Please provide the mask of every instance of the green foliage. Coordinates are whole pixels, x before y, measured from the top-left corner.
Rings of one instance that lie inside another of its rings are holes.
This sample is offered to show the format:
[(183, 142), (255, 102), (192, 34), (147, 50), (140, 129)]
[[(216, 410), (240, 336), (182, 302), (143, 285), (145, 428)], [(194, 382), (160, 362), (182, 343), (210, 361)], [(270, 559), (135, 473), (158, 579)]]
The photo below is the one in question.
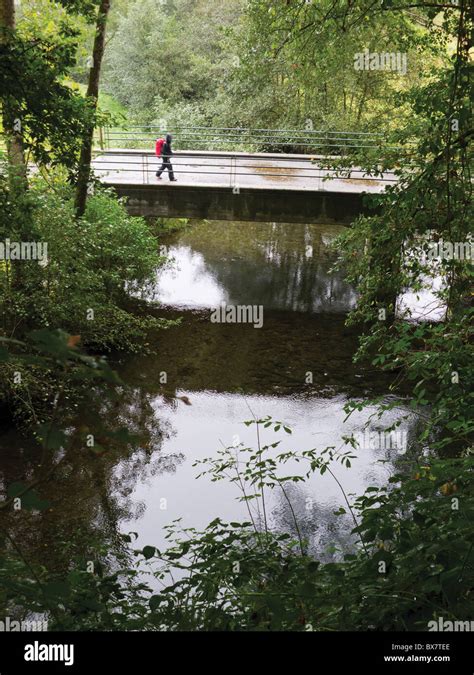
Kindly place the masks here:
[(63, 81), (76, 60), (77, 41), (80, 34), (78, 19), (69, 14), (82, 13), (91, 20), (95, 3), (79, 0), (71, 2), (65, 0), (61, 4), (65, 9), (46, 7), (40, 1), (37, 7), (23, 7), (16, 31), (6, 31), (0, 44), (0, 86), (4, 129), (9, 129), (16, 125), (21, 124), (19, 131), (24, 149), (40, 164), (64, 165), (73, 172), (84, 132), (91, 123), (101, 124), (106, 118), (92, 110), (89, 103)]
[[(433, 66), (446, 56), (446, 41), (441, 30), (430, 30), (429, 10), (418, 9), (408, 13), (394, 11), (394, 7), (372, 12), (374, 4), (367, 1), (347, 9), (329, 0), (308, 3), (254, 0), (248, 3), (213, 3), (182, 0), (173, 4), (133, 3), (118, 24), (118, 29), (108, 49), (105, 87), (126, 106), (137, 121), (158, 124), (164, 120), (169, 129), (187, 126), (207, 126), (380, 131), (381, 116), (387, 127), (398, 128), (410, 109), (395, 102), (397, 94), (430, 77)], [(354, 69), (354, 56), (366, 48), (373, 52), (400, 52), (408, 54), (408, 73)]]
[[(438, 31), (428, 32), (423, 9), (405, 13), (374, 9), (373, 3), (364, 1), (347, 5), (327, 0), (308, 3), (252, 0), (239, 27), (233, 32), (241, 67), (235, 69), (226, 91), (233, 105), (228, 107), (227, 118), (235, 117), (239, 125), (287, 128), (384, 131), (385, 127), (397, 127), (403, 115), (409, 113), (407, 108), (394, 107), (394, 93), (406, 89), (428, 76), (432, 65), (442, 54), (443, 42)], [(354, 68), (354, 56), (366, 48), (371, 52), (406, 52), (409, 66), (406, 74), (373, 70), (358, 70)], [(382, 118), (384, 128), (379, 127)]]
[(88, 356), (77, 350), (79, 335), (71, 336), (63, 331), (43, 328), (28, 333), (26, 342), (0, 337), (0, 371), (2, 375), (0, 382), (0, 400), (10, 406), (13, 415), (19, 417), (34, 427), (37, 438), (46, 449), (57, 450), (64, 440), (63, 432), (47, 425), (53, 423), (43, 421), (54, 419), (58, 414), (58, 405), (61, 398), (69, 402), (82, 393), (81, 387), (90, 388), (92, 382), (97, 379), (113, 384), (120, 384), (119, 380), (103, 358)]
[[(6, 328), (17, 325), (20, 319), (34, 326), (60, 326), (74, 334), (80, 334), (83, 343), (102, 348), (135, 349), (137, 338), (149, 327), (159, 327), (163, 323), (149, 315), (142, 318), (129, 312), (130, 295), (144, 294), (163, 260), (158, 254), (156, 241), (143, 218), (128, 217), (123, 204), (106, 190), (100, 189), (89, 199), (85, 216), (79, 221), (75, 221), (70, 190), (56, 180), (54, 192), (44, 180), (38, 180), (25, 199), (31, 218), (29, 240), (46, 242), (48, 246), (48, 263), (39, 265), (37, 261), (19, 261), (11, 265), (10, 274), (3, 274), (2, 299)], [(8, 195), (4, 194), (4, 202), (6, 214), (2, 238), (8, 237), (13, 241), (20, 240), (20, 228), (25, 225), (17, 223), (18, 211), (9, 207)], [(21, 289), (17, 286), (15, 276), (16, 271), (21, 279)]]
[[(239, 487), (250, 520), (226, 523), (217, 518), (201, 532), (175, 522), (168, 526), (166, 551), (150, 544), (133, 552), (131, 536), (122, 538), (121, 555), (96, 540), (89, 543), (87, 555), (72, 560), (66, 572), (32, 567), (6, 529), (0, 563), (0, 604), (10, 611), (44, 612), (54, 629), (185, 630), (426, 630), (430, 619), (472, 619), (474, 509), (472, 443), (471, 261), (444, 259), (435, 263), (422, 256), (433, 240), (465, 241), (472, 221), (472, 186), (468, 145), (472, 137), (469, 95), (471, 23), (464, 0), (442, 13), (427, 4), (407, 13), (401, 1), (384, 2), (376, 12), (370, 0), (353, 3), (287, 3), (252, 0), (238, 28), (217, 40), (219, 20), (210, 25), (202, 3), (179, 0), (158, 11), (154, 3), (135, 3), (121, 22), (109, 59), (108, 85), (119, 100), (147, 119), (166, 115), (172, 120), (228, 120), (249, 126), (300, 125), (308, 118), (327, 129), (342, 124), (354, 128), (376, 128), (380, 115), (393, 108), (408, 113), (405, 125), (392, 115), (392, 149), (381, 156), (361, 151), (348, 160), (374, 174), (396, 166), (399, 184), (375, 199), (376, 216), (361, 218), (339, 241), (340, 261), (358, 292), (358, 304), (350, 319), (364, 328), (358, 356), (409, 381), (413, 389), (412, 409), (425, 421), (412, 453), (386, 486), (373, 485), (356, 499), (347, 494), (333, 469), (334, 461), (350, 470), (353, 452), (333, 449), (279, 452), (275, 434), (291, 429), (268, 418), (247, 422), (258, 426), (257, 447), (228, 447), (201, 462), (212, 481), (228, 480)], [(68, 386), (118, 382), (105, 361), (79, 352), (78, 341), (96, 347), (134, 349), (147, 328), (161, 324), (148, 316), (140, 320), (129, 312), (130, 294), (143, 292), (161, 260), (143, 219), (128, 218), (122, 205), (101, 189), (89, 199), (85, 217), (75, 223), (69, 187), (54, 179), (48, 190), (40, 179), (29, 193), (13, 200), (2, 182), (3, 237), (48, 241), (48, 265), (6, 263), (1, 266), (3, 334), (22, 337), (29, 327), (36, 327), (27, 343), (1, 340), (2, 397), (28, 407), (50, 469), (35, 484), (16, 480), (5, 486), (2, 511), (18, 498), (31, 513), (49, 508), (41, 493), (43, 482), (55, 479), (62, 447), (71, 440), (55, 418), (67, 410)], [(36, 111), (30, 122), (26, 115), (26, 141), (42, 162), (57, 161), (71, 167), (76, 132), (86, 118), (58, 81), (72, 63), (74, 33), (67, 29), (57, 44), (34, 46), (24, 65), (32, 95), (21, 92), (9, 74), (2, 73), (8, 107)], [(328, 563), (309, 557), (287, 485), (304, 481), (316, 472), (340, 485), (342, 503), (334, 514), (352, 521), (353, 550)], [(354, 52), (366, 47), (378, 51), (408, 50), (410, 61), (426, 59), (418, 73), (387, 81), (383, 72), (355, 72), (350, 63)], [(406, 290), (421, 293), (439, 276), (444, 282), (434, 296), (444, 312), (442, 321), (420, 320), (407, 310), (396, 312), (396, 299)], [(295, 535), (272, 531), (267, 507), (269, 491), (280, 491), (292, 515)], [(52, 100), (38, 93), (45, 118), (35, 106), (36, 79), (43, 76), (59, 99), (57, 132), (49, 117)], [(10, 66), (16, 53), (30, 43), (22, 37), (4, 52)], [(290, 459), (304, 467), (300, 475), (283, 472)], [(162, 590), (145, 585), (143, 573), (152, 573)], [(37, 415), (34, 386), (45, 401), (45, 410)], [(70, 139), (65, 125), (66, 113), (72, 113), (75, 129)], [(347, 404), (347, 414), (372, 403), (356, 401)], [(231, 13), (226, 2), (220, 22), (229, 27)], [(130, 437), (119, 430), (110, 434), (128, 444)], [(184, 30), (191, 38), (182, 49), (179, 37)], [(239, 67), (232, 66), (232, 48), (240, 55)], [(61, 324), (72, 335), (47, 329)], [(446, 50), (455, 42), (456, 53), (448, 60)], [(93, 559), (95, 569), (89, 572), (85, 561)], [(87, 320), (87, 309), (94, 309), (94, 321)], [(262, 445), (263, 430), (273, 436)], [(17, 371), (26, 376), (13, 386)], [(44, 73), (48, 62), (55, 75)]]
[[(469, 620), (472, 603), (470, 596), (474, 578), (472, 570), (472, 549), (474, 496), (472, 492), (472, 459), (456, 460), (436, 460), (422, 465), (414, 475), (396, 475), (391, 478), (392, 488), (371, 488), (352, 505), (360, 525), (353, 531), (363, 536), (364, 548), (346, 556), (343, 562), (322, 564), (305, 555), (298, 555), (296, 545), (287, 535), (256, 536), (252, 528), (244, 524), (211, 523), (201, 534), (188, 530), (164, 556), (170, 567), (185, 558), (195, 562), (188, 568), (191, 574), (162, 592), (160, 609), (175, 628), (261, 630), (426, 630), (428, 621), (437, 616)], [(454, 508), (453, 494), (459, 501), (459, 509)]]
[[(141, 349), (150, 330), (165, 328), (171, 323), (151, 314), (147, 291), (157, 269), (165, 260), (159, 255), (157, 242), (144, 219), (128, 216), (124, 205), (106, 190), (99, 189), (89, 198), (85, 216), (79, 222), (74, 219), (72, 191), (59, 177), (50, 176), (47, 182), (39, 178), (34, 181), (30, 190), (21, 198), (11, 201), (6, 184), (0, 196), (4, 217), (0, 231), (0, 240), (43, 242), (47, 244), (47, 261), (28, 260), (4, 261), (0, 271), (0, 300), (3, 334), (20, 337), (33, 328), (52, 328), (60, 326), (89, 349), (135, 351)], [(0, 363), (2, 375), (1, 398), (23, 414), (32, 401), (50, 401), (56, 387), (54, 367), (40, 378), (34, 364), (23, 373), (21, 383), (14, 385), (15, 362)]]
[[(472, 443), (473, 370), (472, 361), (472, 309), (471, 305), (472, 263), (470, 248), (473, 214), (470, 142), (474, 134), (468, 97), (470, 65), (460, 36), (457, 54), (451, 68), (438, 71), (436, 80), (425, 87), (414, 88), (404, 99), (408, 100), (416, 113), (392, 139), (397, 146), (399, 183), (376, 198), (378, 215), (361, 218), (334, 244), (339, 253), (339, 261), (358, 292), (358, 305), (349, 320), (364, 327), (357, 359), (370, 359), (373, 365), (398, 374), (398, 380), (408, 379), (414, 393), (412, 404), (428, 419), (422, 440), (426, 440), (436, 430), (438, 437), (432, 448), (458, 453)], [(467, 245), (468, 255), (433, 255), (433, 246), (444, 243)], [(399, 300), (406, 291), (412, 292), (424, 308), (420, 317)], [(377, 171), (370, 156), (355, 156), (348, 160), (365, 167), (368, 172)], [(377, 160), (378, 165), (393, 166), (394, 156), (390, 153)]]
[(213, 98), (223, 76), (223, 61), (226, 57), (221, 48), (222, 28), (231, 25), (239, 13), (240, 2), (233, 0), (212, 4), (204, 0), (181, 0), (168, 4), (148, 0), (131, 3), (119, 22), (118, 28), (107, 50), (104, 77), (104, 87), (134, 114), (147, 121), (156, 117), (163, 118), (171, 107), (204, 102)]
[[(31, 577), (31, 571), (10, 556), (0, 569), (6, 580), (2, 600), (28, 606), (49, 616), (55, 629), (198, 630), (318, 631), (333, 630), (427, 630), (428, 621), (441, 617), (451, 620), (470, 620), (473, 581), (472, 550), (474, 495), (472, 491), (472, 455), (456, 459), (414, 459), (407, 471), (393, 475), (388, 486), (372, 487), (350, 504), (341, 493), (355, 521), (354, 533), (361, 543), (338, 562), (323, 563), (307, 555), (293, 536), (256, 526), (254, 520), (226, 523), (217, 518), (202, 531), (181, 526), (179, 520), (167, 526), (168, 547), (162, 551), (151, 545), (135, 550), (136, 563), (131, 563), (130, 552), (119, 557), (113, 574), (106, 572), (107, 551), (97, 544), (92, 545), (92, 559), (98, 561), (93, 574), (85, 573), (86, 560), (75, 560), (67, 577), (50, 576), (44, 569), (41, 581)], [(285, 483), (302, 477), (277, 475), (278, 469), (297, 455), (307, 468), (307, 474), (332, 472), (331, 466), (335, 460), (349, 468), (349, 452), (339, 456), (329, 448), (322, 452), (276, 453), (277, 441), (258, 448), (225, 449), (217, 459), (203, 460), (216, 480), (225, 479), (235, 471), (235, 481), (241, 484), (243, 499), (249, 501), (250, 489), (263, 510), (265, 489), (284, 489)], [(146, 584), (144, 573), (152, 574), (160, 583), (159, 593)], [(268, 418), (254, 422), (259, 425), (270, 423), (274, 430), (280, 425)], [(132, 536), (124, 536), (123, 544), (132, 544)], [(344, 518), (346, 510), (341, 506), (336, 514)]]

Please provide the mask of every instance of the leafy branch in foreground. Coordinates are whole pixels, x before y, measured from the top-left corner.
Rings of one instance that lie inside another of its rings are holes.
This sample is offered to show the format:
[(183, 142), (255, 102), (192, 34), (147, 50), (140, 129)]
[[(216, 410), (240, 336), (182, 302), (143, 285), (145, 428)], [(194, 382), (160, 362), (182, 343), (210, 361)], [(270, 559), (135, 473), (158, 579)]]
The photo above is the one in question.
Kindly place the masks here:
[[(391, 477), (388, 486), (372, 486), (349, 504), (356, 522), (352, 532), (364, 542), (335, 562), (325, 563), (306, 554), (297, 535), (265, 529), (262, 520), (225, 523), (218, 517), (202, 531), (182, 526), (179, 520), (167, 526), (167, 548), (163, 551), (151, 545), (135, 550), (135, 563), (131, 551), (132, 536), (122, 536), (123, 553), (115, 556), (112, 570), (109, 549), (96, 542), (90, 542), (96, 561), (93, 574), (86, 571), (87, 559), (73, 559), (65, 577), (44, 569), (36, 574), (11, 550), (0, 566), (3, 606), (43, 613), (50, 619), (50, 629), (129, 630), (427, 630), (428, 621), (435, 619), (470, 619), (474, 581), (474, 562), (472, 554), (474, 499), (472, 488), (472, 454), (453, 459), (415, 458), (409, 467)], [(262, 445), (258, 450), (244, 449), (237, 463), (234, 447), (224, 451), (208, 465), (212, 479), (238, 481), (236, 470), (261, 501), (261, 490), (280, 489), (299, 475), (279, 477), (275, 466), (291, 460), (310, 461), (306, 473), (330, 471), (330, 463), (338, 459), (347, 466), (350, 457), (327, 448), (325, 452), (273, 453), (277, 442)], [(345, 516), (343, 507), (335, 515)], [(271, 423), (270, 417), (257, 422)]]
[[(167, 537), (172, 545), (164, 552), (149, 546), (141, 551), (146, 560), (157, 565), (154, 574), (165, 587), (150, 599), (150, 606), (162, 625), (175, 630), (427, 630), (427, 621), (440, 616), (458, 619), (469, 619), (474, 572), (471, 543), (473, 534), (474, 496), (472, 490), (472, 455), (456, 459), (415, 459), (408, 472), (393, 474), (388, 486), (370, 487), (349, 505), (356, 525), (352, 531), (364, 543), (337, 562), (323, 563), (305, 554), (300, 537), (256, 527), (255, 516), (246, 522), (223, 523), (218, 517), (203, 531), (182, 527), (178, 520), (170, 526)], [(247, 506), (255, 499), (261, 499), (263, 490), (283, 486), (286, 481), (303, 480), (298, 476), (276, 477), (275, 466), (291, 459), (310, 461), (310, 471), (331, 472), (330, 463), (338, 458), (346, 467), (350, 457), (327, 449), (318, 455), (315, 450), (301, 453), (282, 453), (273, 457), (261, 457), (278, 443), (262, 446), (258, 453), (246, 447), (243, 452), (252, 453), (240, 468), (234, 447), (221, 451), (218, 459), (204, 460), (214, 480), (226, 479), (257, 489), (254, 493), (242, 489)], [(335, 514), (344, 515), (346, 510), (342, 508)]]

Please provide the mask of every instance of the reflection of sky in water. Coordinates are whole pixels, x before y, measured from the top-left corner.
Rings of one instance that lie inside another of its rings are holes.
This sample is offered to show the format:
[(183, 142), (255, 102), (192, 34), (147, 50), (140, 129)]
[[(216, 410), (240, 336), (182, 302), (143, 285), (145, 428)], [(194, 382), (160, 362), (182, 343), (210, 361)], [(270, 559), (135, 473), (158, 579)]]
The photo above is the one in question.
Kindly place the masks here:
[(439, 321), (444, 318), (446, 311), (446, 307), (440, 300), (436, 293), (442, 289), (443, 285), (442, 277), (438, 276), (429, 278), (425, 277), (425, 284), (431, 285), (432, 289), (425, 289), (416, 292), (408, 291), (399, 296), (397, 303), (397, 312), (401, 315), (407, 316), (414, 321)]
[[(182, 308), (209, 308), (219, 306), (222, 302), (240, 304), (251, 304), (244, 298), (232, 298), (222, 282), (216, 278), (216, 274), (211, 268), (201, 253), (194, 251), (188, 245), (177, 245), (169, 248), (169, 262), (164, 269), (159, 270), (154, 291), (162, 304)], [(428, 280), (433, 289), (425, 289), (415, 292), (407, 291), (398, 297), (397, 310), (399, 314), (409, 313), (412, 320), (424, 320), (437, 321), (443, 318), (445, 310), (435, 293), (443, 286), (441, 276)], [(291, 288), (280, 287), (272, 289), (271, 297), (264, 298), (252, 298), (252, 303), (262, 302), (267, 309), (279, 305), (297, 310), (304, 309), (298, 306), (298, 299), (295, 295), (295, 288), (302, 288), (304, 283), (302, 268), (295, 268)], [(338, 311), (348, 311), (355, 303), (355, 293), (347, 286), (348, 292), (341, 301), (333, 297), (333, 285), (336, 279), (328, 275), (326, 283), (322, 285), (318, 297), (313, 299), (313, 312), (319, 308), (329, 312), (333, 307)], [(265, 252), (266, 264), (278, 267), (281, 263), (281, 254), (268, 248)], [(304, 257), (311, 259), (314, 255), (312, 246), (308, 245)], [(323, 234), (321, 238), (325, 245), (329, 244), (332, 238)], [(239, 262), (231, 259), (230, 265), (238, 266)]]
[[(164, 440), (161, 452), (164, 456), (182, 454), (185, 458), (175, 472), (153, 475), (146, 482), (137, 484), (131, 499), (146, 504), (146, 509), (138, 521), (122, 523), (122, 531), (139, 530), (138, 544), (164, 545), (162, 526), (182, 516), (182, 525), (203, 528), (218, 515), (224, 520), (249, 520), (245, 505), (237, 501), (238, 489), (227, 480), (212, 483), (208, 477), (196, 478), (202, 467), (192, 467), (195, 460), (216, 455), (217, 449), (242, 441), (245, 446), (256, 447), (255, 425), (246, 426), (243, 422), (253, 418), (248, 405), (257, 417), (270, 415), (289, 424), (293, 431), (291, 435), (261, 429), (262, 444), (283, 440), (279, 448), (272, 451), (319, 449), (334, 445), (338, 448), (344, 444), (340, 436), (360, 432), (371, 410), (354, 414), (344, 424), (345, 414), (343, 409), (346, 399), (342, 396), (329, 399), (310, 399), (283, 397), (252, 397), (229, 394), (214, 394), (206, 392), (179, 392), (189, 397), (191, 406), (179, 401), (177, 407), (164, 406), (161, 396), (156, 399), (156, 415), (174, 430)], [(332, 477), (327, 472), (324, 476), (316, 475), (305, 483), (289, 485), (291, 500), (309, 538), (326, 536), (334, 520), (332, 512), (344, 504), (343, 495)], [(391, 470), (391, 464), (379, 464), (376, 460), (395, 459), (396, 450), (376, 450), (365, 448), (354, 453), (359, 456), (348, 470), (337, 463), (331, 466), (347, 493), (361, 494), (368, 484), (385, 483)], [(281, 498), (281, 490), (277, 488), (267, 496), (271, 522), (275, 527), (287, 529), (288, 510)], [(302, 474), (304, 465), (289, 461), (281, 470), (279, 475)], [(378, 428), (394, 420), (396, 413), (386, 413)], [(166, 509), (161, 508), (165, 498)]]
[[(182, 309), (183, 324), (157, 335), (154, 355), (128, 356), (120, 372), (135, 395), (130, 407), (135, 414), (129, 417), (140, 429), (156, 428), (159, 443), (152, 445), (146, 462), (141, 451), (119, 461), (107, 486), (114, 491), (113, 498), (126, 504), (126, 519), (120, 522), (121, 531), (138, 531), (137, 547), (147, 544), (165, 546), (163, 526), (181, 517), (183, 527), (203, 528), (217, 516), (224, 520), (249, 520), (245, 505), (235, 500), (241, 493), (226, 480), (214, 483), (207, 477), (195, 480), (202, 468), (191, 466), (195, 460), (213, 456), (222, 445), (233, 445), (235, 437), (255, 448), (255, 427), (242, 424), (251, 417), (247, 402), (257, 416), (271, 415), (293, 427), (293, 435), (263, 431), (263, 443), (284, 440), (279, 450), (297, 450), (340, 446), (342, 436), (361, 431), (372, 410), (366, 409), (345, 421), (344, 405), (349, 395), (371, 397), (388, 391), (388, 381), (375, 371), (366, 371), (350, 362), (356, 343), (344, 328), (344, 314), (355, 303), (355, 293), (339, 274), (330, 274), (331, 262), (324, 249), (341, 228), (334, 226), (308, 226), (213, 222), (199, 224), (168, 237), (170, 264), (157, 273), (155, 292), (161, 303)], [(349, 516), (337, 518), (333, 512), (346, 504), (338, 486), (328, 473), (314, 476), (305, 483), (288, 484), (288, 493), (303, 533), (323, 557), (328, 544), (335, 543), (347, 549), (353, 524)], [(375, 450), (368, 447), (355, 452), (358, 457), (349, 470), (336, 463), (332, 467), (347, 492), (361, 495), (369, 484), (385, 484), (398, 456), (394, 450)], [(249, 327), (212, 324), (184, 308), (216, 307), (222, 302), (237, 304), (262, 304), (268, 312), (262, 331)], [(290, 512), (279, 487), (267, 495), (271, 527), (295, 533)], [(69, 490), (64, 497), (64, 508), (54, 510), (52, 532), (63, 532), (54, 524), (57, 517), (62, 527), (77, 509), (76, 490)], [(426, 291), (418, 301), (414, 294), (405, 293), (400, 304), (418, 312), (435, 297)], [(302, 465), (289, 463), (282, 467), (282, 474), (303, 473)], [(394, 422), (394, 411), (377, 422), (377, 430)], [(303, 382), (307, 369), (315, 374), (310, 390)], [(100, 494), (94, 489), (90, 508), (100, 510), (95, 501)], [(164, 369), (169, 377), (164, 387), (158, 376)], [(192, 405), (187, 405), (175, 395), (188, 395)], [(1, 459), (5, 463), (10, 456), (6, 451)], [(115, 425), (116, 410), (110, 412)], [(376, 460), (391, 460), (382, 465)]]
[(172, 247), (169, 252), (170, 262), (165, 269), (160, 271), (157, 276), (156, 292), (160, 301), (164, 304), (179, 307), (214, 307), (227, 300), (226, 292), (207, 268), (203, 255), (193, 251), (187, 246)]
[[(267, 311), (272, 309), (317, 313), (346, 313), (356, 304), (356, 293), (344, 280), (342, 272), (333, 273), (328, 248), (343, 228), (339, 226), (257, 223), (220, 223), (215, 221), (195, 224), (191, 229), (173, 234), (169, 239), (169, 264), (157, 273), (155, 289), (156, 296), (163, 304), (180, 308), (205, 308), (216, 307), (222, 302), (239, 305), (262, 305)], [(398, 298), (398, 313), (410, 314), (412, 320), (440, 320), (444, 310), (435, 294), (442, 284), (440, 277), (426, 280), (426, 290), (415, 292), (408, 290)]]
[[(246, 506), (236, 499), (241, 493), (227, 480), (212, 482), (209, 477), (195, 478), (203, 467), (192, 467), (193, 461), (215, 456), (218, 449), (240, 441), (251, 447), (256, 447), (255, 426), (242, 424), (252, 417), (248, 403), (257, 417), (269, 415), (291, 425), (293, 435), (262, 430), (263, 444), (282, 439), (282, 445), (273, 452), (343, 446), (342, 437), (361, 431), (373, 408), (354, 414), (347, 420), (343, 407), (348, 398), (342, 393), (329, 398), (277, 394), (278, 389), (266, 388), (275, 395), (261, 396), (229, 393), (225, 386), (217, 393), (209, 393), (216, 383), (206, 379), (205, 347), (214, 342), (206, 332), (200, 332), (204, 352), (193, 360), (194, 388), (178, 380), (179, 394), (189, 396), (191, 406), (175, 398), (172, 406), (157, 395), (154, 404), (156, 416), (166, 434), (159, 452), (163, 458), (183, 457), (175, 469), (157, 472), (135, 486), (131, 499), (145, 507), (137, 519), (122, 523), (122, 530), (138, 530), (138, 545), (152, 544), (161, 547), (165, 545), (163, 526), (182, 517), (182, 526), (202, 529), (217, 516), (224, 521), (249, 519)], [(206, 222), (172, 235), (167, 240), (170, 264), (158, 271), (155, 290), (157, 297), (163, 304), (180, 308), (211, 308), (223, 302), (234, 304), (262, 304), (266, 310), (277, 309), (302, 313), (308, 317), (321, 314), (316, 331), (328, 331), (323, 319), (325, 312), (346, 313), (355, 303), (355, 291), (344, 281), (342, 273), (332, 274), (327, 248), (341, 228), (337, 226)], [(338, 519), (333, 512), (346, 504), (340, 489), (330, 473), (316, 474), (304, 483), (287, 483), (287, 490), (303, 533), (312, 543), (312, 549), (323, 555), (328, 544), (337, 543), (347, 549), (353, 524), (348, 515)], [(361, 495), (368, 485), (385, 484), (398, 456), (396, 450), (362, 448), (356, 451), (357, 458), (349, 469), (333, 463), (332, 469), (348, 494)], [(276, 529), (294, 532), (289, 508), (280, 487), (267, 494), (267, 508), (271, 525)], [(268, 377), (268, 368), (287, 368), (285, 359), (300, 358), (288, 348), (280, 356), (271, 343), (272, 334), (268, 338), (268, 349), (256, 366), (260, 379)], [(281, 467), (280, 475), (304, 474), (303, 464), (289, 462)], [(229, 369), (238, 368), (238, 360), (225, 360), (221, 375), (236, 384)], [(386, 413), (377, 423), (378, 430), (392, 423), (400, 412)], [(418, 301), (407, 292), (401, 300), (401, 307), (409, 306), (416, 312)], [(311, 352), (305, 355), (315, 369), (322, 357)], [(166, 357), (182, 361), (185, 354), (170, 355)], [(422, 297), (422, 304), (432, 300), (426, 292)], [(295, 340), (301, 341), (305, 334), (303, 327)], [(180, 351), (193, 350), (189, 344)], [(391, 460), (383, 465), (376, 460)]]
[[(301, 450), (343, 445), (342, 437), (361, 431), (372, 409), (352, 415), (346, 423), (343, 407), (347, 400), (343, 393), (330, 398), (277, 395), (262, 396), (228, 393), (211, 393), (205, 389), (216, 385), (198, 374), (206, 366), (201, 354), (192, 364), (197, 369), (195, 387), (189, 392), (181, 381), (179, 385), (192, 402), (190, 406), (176, 398), (173, 405), (166, 404), (160, 395), (155, 398), (156, 417), (168, 431), (159, 452), (165, 457), (184, 457), (174, 471), (159, 472), (135, 486), (133, 500), (146, 506), (139, 518), (122, 524), (122, 529), (139, 530), (139, 544), (165, 545), (162, 526), (182, 517), (182, 525), (203, 528), (217, 516), (225, 520), (248, 520), (247, 507), (236, 499), (241, 493), (227, 480), (212, 483), (209, 477), (196, 478), (203, 468), (191, 466), (195, 460), (216, 456), (217, 449), (235, 444), (236, 439), (255, 448), (255, 426), (246, 427), (243, 422), (252, 418), (247, 402), (257, 417), (269, 415), (293, 427), (293, 435), (263, 431), (264, 443), (282, 439), (280, 450)], [(331, 274), (327, 248), (341, 228), (334, 226), (299, 226), (288, 224), (222, 223), (208, 222), (172, 235), (168, 241), (169, 265), (158, 271), (155, 292), (162, 304), (182, 308), (211, 308), (223, 302), (235, 304), (262, 304), (265, 309), (283, 309), (313, 315), (326, 312), (346, 313), (355, 303), (355, 292), (343, 279), (341, 273)], [(346, 517), (337, 520), (333, 512), (346, 503), (337, 483), (328, 473), (314, 476), (305, 483), (288, 484), (288, 493), (304, 533), (320, 551), (334, 539), (347, 545), (353, 523)], [(369, 484), (386, 483), (397, 452), (364, 448), (355, 452), (358, 456), (349, 470), (336, 463), (332, 467), (347, 493), (362, 494)], [(277, 529), (292, 530), (290, 512), (280, 489), (266, 495), (271, 524)], [(285, 359), (297, 358), (288, 350), (274, 362), (267, 356), (256, 366), (263, 379), (269, 368), (285, 368)], [(302, 464), (290, 463), (282, 467), (281, 475), (303, 474)], [(238, 367), (238, 361), (226, 361), (222, 375), (225, 381), (227, 370)], [(395, 413), (386, 413), (378, 429), (393, 422)], [(322, 315), (316, 331), (328, 330)], [(206, 333), (202, 333), (203, 346), (214, 343)], [(276, 352), (269, 337), (268, 354)], [(316, 368), (312, 352), (306, 356)], [(383, 465), (376, 460), (393, 460)], [(184, 357), (182, 353), (176, 357), (179, 363)], [(303, 330), (296, 339), (302, 340)]]

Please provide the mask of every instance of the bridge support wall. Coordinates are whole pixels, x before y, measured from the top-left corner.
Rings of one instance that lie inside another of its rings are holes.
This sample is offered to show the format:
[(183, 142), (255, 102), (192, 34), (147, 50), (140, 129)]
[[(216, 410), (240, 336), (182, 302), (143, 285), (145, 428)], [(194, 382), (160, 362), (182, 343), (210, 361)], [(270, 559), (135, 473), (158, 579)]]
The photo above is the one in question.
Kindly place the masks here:
[(127, 211), (132, 215), (178, 218), (190, 218), (220, 220), (275, 222), (316, 223), (338, 222), (350, 224), (360, 213), (369, 213), (363, 202), (364, 194), (308, 191), (247, 188), (240, 188), (240, 193), (234, 193), (233, 188), (181, 185), (164, 182), (158, 185), (144, 185), (117, 183), (112, 185), (120, 197), (127, 197)]

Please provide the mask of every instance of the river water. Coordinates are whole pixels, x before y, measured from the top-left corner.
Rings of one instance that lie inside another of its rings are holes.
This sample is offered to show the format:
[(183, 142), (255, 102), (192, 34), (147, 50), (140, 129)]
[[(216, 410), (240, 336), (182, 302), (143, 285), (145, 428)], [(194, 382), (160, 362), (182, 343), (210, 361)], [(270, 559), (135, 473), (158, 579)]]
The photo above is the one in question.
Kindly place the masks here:
[[(138, 534), (137, 545), (165, 545), (163, 526), (180, 517), (184, 526), (203, 528), (218, 515), (223, 521), (248, 519), (245, 505), (235, 499), (240, 495), (234, 485), (196, 477), (201, 469), (192, 465), (197, 460), (212, 456), (223, 446), (256, 446), (256, 428), (243, 422), (268, 415), (292, 427), (292, 435), (262, 429), (262, 443), (281, 441), (278, 451), (345, 446), (343, 437), (363, 431), (370, 409), (347, 418), (343, 407), (350, 398), (364, 399), (381, 396), (394, 400), (393, 378), (351, 362), (357, 345), (357, 333), (345, 326), (346, 315), (357, 299), (340, 273), (330, 273), (334, 261), (327, 248), (343, 226), (215, 222), (203, 221), (162, 237), (160, 242), (171, 261), (157, 273), (152, 295), (162, 303), (159, 315), (181, 319), (181, 324), (153, 335), (151, 347), (155, 353), (114, 360), (114, 365), (129, 388), (114, 402), (104, 403), (100, 411), (103, 424), (125, 426), (138, 434), (139, 442), (125, 452), (106, 452), (99, 458), (84, 452), (71, 453), (60, 478), (43, 491), (52, 508), (35, 516), (35, 525), (12, 514), (10, 523), (36, 560), (56, 563), (55, 541), (85, 541), (88, 536), (134, 531)], [(334, 555), (333, 545), (345, 551), (351, 545), (349, 516), (338, 518), (333, 512), (345, 504), (341, 489), (328, 473), (287, 488), (303, 533), (310, 541), (310, 549), (326, 559)], [(402, 423), (403, 442), (367, 444), (358, 449), (350, 470), (335, 464), (334, 472), (347, 494), (360, 494), (369, 485), (386, 481), (396, 463), (402, 462), (414, 422), (410, 417)], [(0, 472), (4, 481), (35, 476), (38, 450), (11, 431), (1, 436)], [(218, 323), (211, 321), (212, 309), (223, 304), (262, 307), (263, 324), (260, 328), (251, 323)], [(292, 518), (282, 493), (277, 489), (267, 496), (270, 525), (294, 532)], [(369, 430), (378, 431), (405, 413), (402, 401), (399, 409), (371, 422)], [(303, 473), (299, 465), (289, 463), (283, 473)], [(88, 430), (87, 410), (78, 424), (82, 433)]]

